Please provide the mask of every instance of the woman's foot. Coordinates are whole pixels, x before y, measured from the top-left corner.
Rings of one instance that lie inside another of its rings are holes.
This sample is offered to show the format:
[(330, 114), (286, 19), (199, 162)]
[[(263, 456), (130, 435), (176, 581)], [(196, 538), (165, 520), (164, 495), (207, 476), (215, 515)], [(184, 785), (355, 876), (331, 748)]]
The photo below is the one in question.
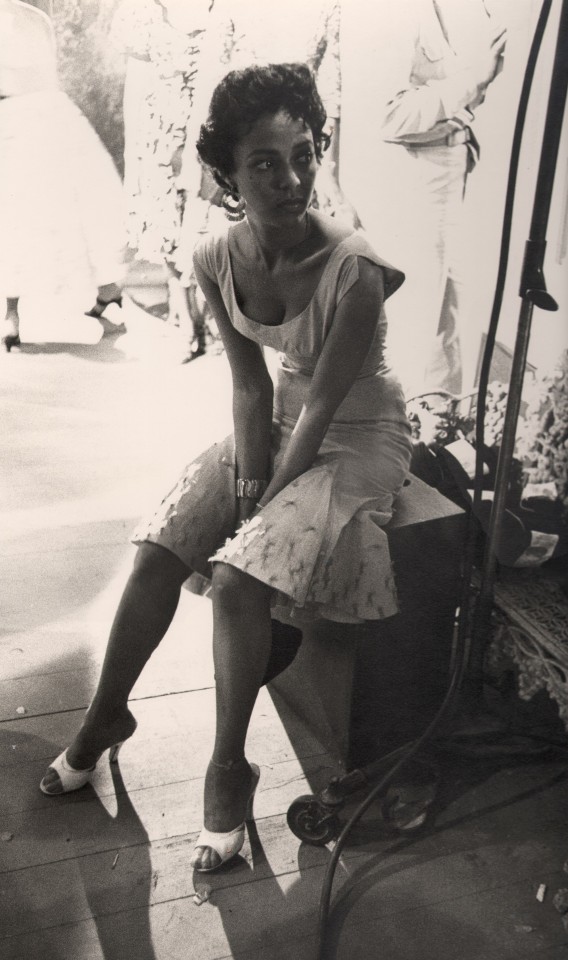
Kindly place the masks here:
[(238, 854), (244, 842), (244, 821), (252, 817), (252, 803), (259, 776), (259, 768), (243, 759), (222, 764), (210, 761), (205, 780), (205, 806), (204, 829), (198, 839), (190, 864), (199, 872), (207, 872), (217, 868)]
[(86, 769), (93, 765), (104, 751), (116, 743), (122, 742), (132, 736), (138, 724), (128, 708), (123, 714), (108, 721), (96, 721), (87, 715), (83, 724), (72, 744), (67, 749), (67, 758), (70, 765), (77, 769)]
[[(137, 723), (131, 712), (127, 709), (124, 714), (104, 723), (96, 723), (87, 715), (83, 725), (72, 743), (58, 760), (63, 761), (57, 766), (49, 766), (41, 783), (41, 788), (44, 793), (57, 794), (81, 787), (89, 778), (83, 778), (83, 782), (79, 782), (81, 778), (76, 778), (77, 784), (73, 786), (73, 774), (81, 772), (88, 773), (93, 772), (99, 758), (105, 750), (121, 743), (133, 735)], [(67, 789), (64, 781), (66, 770), (71, 772)], [(62, 767), (61, 773), (58, 767)]]
[(1, 341), (7, 352), (10, 352), (13, 346), (20, 346), (19, 325), (19, 318), (18, 313), (8, 312), (3, 323)]
[(182, 364), (188, 363), (206, 354), (206, 350), (204, 344), (198, 344), (194, 342), (191, 346), (189, 352), (185, 353), (182, 359)]
[(126, 328), (120, 317), (120, 312), (122, 308), (122, 289), (116, 284), (108, 284), (99, 288), (94, 306), (88, 312), (87, 310), (85, 315), (98, 319), (103, 329), (103, 336), (116, 335), (121, 334), (126, 332)]

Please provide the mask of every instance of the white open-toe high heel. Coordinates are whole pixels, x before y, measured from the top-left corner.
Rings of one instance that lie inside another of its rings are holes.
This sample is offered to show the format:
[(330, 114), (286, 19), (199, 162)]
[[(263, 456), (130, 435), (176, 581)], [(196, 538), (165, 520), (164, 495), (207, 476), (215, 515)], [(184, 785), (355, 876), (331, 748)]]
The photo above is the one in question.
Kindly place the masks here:
[[(210, 831), (203, 826), (195, 846), (191, 864), (197, 872), (212, 872), (235, 857), (243, 847), (245, 835), (245, 823), (253, 819), (253, 809), (255, 792), (260, 778), (260, 770), (256, 764), (250, 762), (251, 776), (251, 787), (244, 821), (233, 830), (225, 833)], [(198, 849), (204, 847), (212, 848), (219, 857), (219, 862), (210, 867), (200, 867), (195, 864)]]
[[(90, 768), (82, 770), (77, 770), (70, 765), (66, 758), (66, 749), (50, 764), (40, 784), (40, 788), (43, 793), (51, 796), (64, 794), (78, 790), (85, 786), (91, 779), (99, 760)], [(119, 751), (128, 737), (109, 748), (109, 763), (117, 763)], [(46, 783), (46, 777), (50, 770), (54, 770), (59, 778)]]

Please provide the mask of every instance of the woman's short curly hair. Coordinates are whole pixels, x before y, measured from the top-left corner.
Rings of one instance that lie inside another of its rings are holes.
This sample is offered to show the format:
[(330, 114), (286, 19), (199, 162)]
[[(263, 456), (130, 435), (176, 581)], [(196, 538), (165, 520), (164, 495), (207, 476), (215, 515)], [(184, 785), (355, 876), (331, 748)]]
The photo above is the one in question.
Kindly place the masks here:
[(314, 76), (305, 63), (280, 63), (262, 66), (255, 65), (242, 70), (235, 70), (228, 73), (218, 85), (213, 94), (206, 122), (201, 126), (197, 149), (201, 161), (209, 167), (219, 185), (230, 188), (230, 179), (234, 169), (234, 150), (240, 140), (262, 116), (272, 115), (284, 109), (293, 120), (302, 119), (312, 131), (318, 161), (329, 144), (329, 136), (322, 132), (326, 119), (326, 112), (316, 87)]

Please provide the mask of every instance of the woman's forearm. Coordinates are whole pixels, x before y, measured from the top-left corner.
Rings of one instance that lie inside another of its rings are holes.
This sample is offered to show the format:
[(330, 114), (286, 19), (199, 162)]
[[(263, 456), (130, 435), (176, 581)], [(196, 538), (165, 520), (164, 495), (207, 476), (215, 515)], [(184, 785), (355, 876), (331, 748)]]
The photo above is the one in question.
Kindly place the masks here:
[(269, 481), (272, 413), (272, 385), (267, 384), (252, 391), (246, 390), (235, 390), (233, 397), (233, 413), (237, 474), (239, 478)]

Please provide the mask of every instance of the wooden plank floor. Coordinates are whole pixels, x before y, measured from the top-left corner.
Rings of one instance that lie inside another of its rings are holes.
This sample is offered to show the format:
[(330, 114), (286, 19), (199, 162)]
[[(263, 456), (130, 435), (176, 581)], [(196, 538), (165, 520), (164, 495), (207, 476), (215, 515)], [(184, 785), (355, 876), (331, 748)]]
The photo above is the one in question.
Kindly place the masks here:
[[(287, 828), (285, 814), (292, 799), (325, 785), (339, 765), (292, 716), (283, 724), (270, 695), (263, 689), (251, 725), (249, 754), (262, 768), (256, 815), (241, 857), (225, 870), (204, 877), (194, 876), (187, 862), (201, 822), (202, 778), (211, 746), (213, 723), (210, 604), (184, 593), (175, 623), (134, 690), (132, 707), (140, 726), (114, 771), (103, 758), (90, 787), (63, 798), (45, 798), (36, 786), (47, 764), (71, 738), (91, 697), (110, 621), (133, 555), (127, 537), (137, 517), (152, 505), (182, 463), (230, 427), (225, 359), (210, 355), (189, 366), (178, 366), (165, 343), (150, 328), (131, 334), (114, 344), (74, 347), (66, 344), (29, 347), (0, 358), (2, 499), (0, 563), (2, 626), (0, 669), (0, 956), (11, 960), (313, 960), (318, 905), (329, 849), (301, 845)], [(559, 960), (566, 955), (568, 936), (551, 901), (556, 890), (568, 886), (567, 765), (559, 758), (456, 763), (445, 789), (446, 799), (432, 828), (414, 842), (383, 834), (373, 812), (354, 832), (336, 873), (329, 957), (339, 960)], [(198, 907), (193, 893), (208, 884), (211, 898)], [(540, 884), (547, 885), (543, 903), (535, 897)]]

